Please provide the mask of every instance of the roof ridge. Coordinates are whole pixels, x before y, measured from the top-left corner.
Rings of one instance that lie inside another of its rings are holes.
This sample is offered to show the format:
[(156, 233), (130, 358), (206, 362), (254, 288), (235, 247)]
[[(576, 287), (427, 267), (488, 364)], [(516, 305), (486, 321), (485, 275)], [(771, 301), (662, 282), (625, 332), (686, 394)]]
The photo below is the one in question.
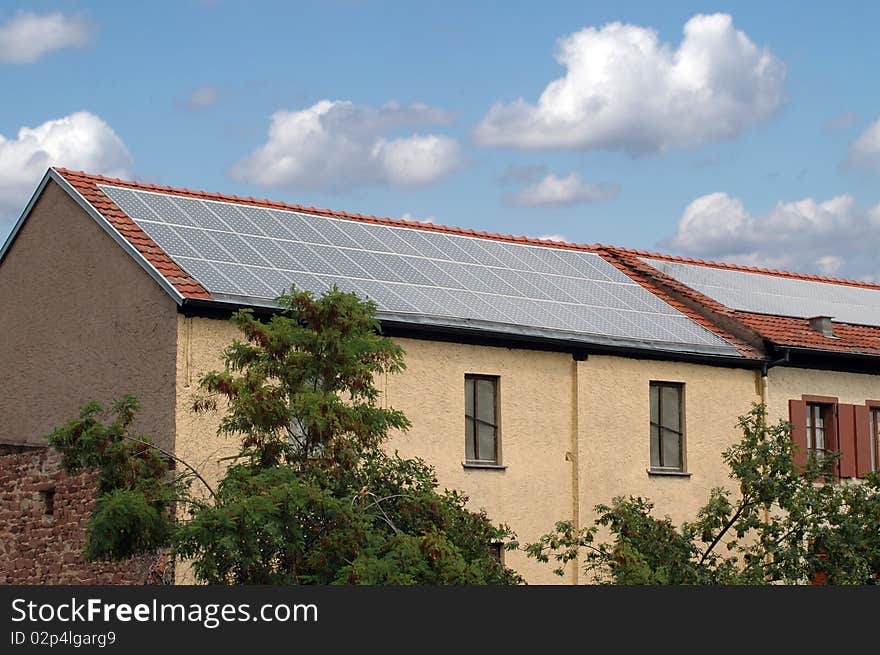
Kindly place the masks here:
[(600, 251), (622, 252), (637, 256), (724, 269), (811, 281), (880, 290), (880, 283), (876, 283), (828, 276), (822, 276), (791, 271), (742, 265), (699, 259), (656, 252), (595, 243), (595, 248)]
[(597, 247), (592, 244), (581, 244), (516, 235), (495, 233), (453, 226), (355, 213), (315, 207), (310, 207), (265, 199), (161, 185), (139, 182), (58, 167), (53, 167), (61, 176), (82, 178), (93, 183), (104, 183), (154, 192), (169, 193), (197, 198), (303, 212), (331, 218), (340, 218), (362, 222), (402, 227), (513, 243), (597, 253)]

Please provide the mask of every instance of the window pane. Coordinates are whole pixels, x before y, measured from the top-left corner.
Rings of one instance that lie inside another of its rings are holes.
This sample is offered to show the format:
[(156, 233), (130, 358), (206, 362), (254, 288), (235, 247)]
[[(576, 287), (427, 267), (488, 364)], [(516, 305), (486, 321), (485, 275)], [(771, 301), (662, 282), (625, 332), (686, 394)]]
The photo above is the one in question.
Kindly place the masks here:
[(494, 425), (496, 424), (495, 417), (495, 382), (491, 380), (486, 380), (476, 379), (477, 395), (477, 418)]
[(466, 419), (466, 460), (476, 460), (474, 442), (474, 422), (470, 419)]
[(667, 387), (665, 386), (661, 388), (661, 406), (663, 427), (669, 428), (673, 430), (680, 431), (680, 389), (677, 387)]
[(650, 419), (652, 423), (659, 423), (659, 397), (660, 387), (656, 386), (650, 386)]
[(495, 461), (495, 428), (481, 423), (477, 423), (478, 439), (478, 459), (484, 461)]
[(818, 429), (824, 428), (824, 423), (825, 423), (824, 419), (823, 412), (819, 411), (821, 409), (817, 407), (816, 408), (815, 424)]
[(823, 428), (817, 426), (815, 430), (815, 450), (825, 450), (825, 432)]
[(662, 438), (663, 468), (671, 468), (682, 469), (681, 463), (680, 440), (677, 433), (667, 430), (663, 430)]
[(474, 408), (473, 404), (474, 396), (474, 379), (465, 378), (465, 402), (466, 416), (474, 417)]
[(656, 425), (651, 425), (650, 452), (650, 462), (652, 467), (660, 467), (660, 446), (659, 429)]

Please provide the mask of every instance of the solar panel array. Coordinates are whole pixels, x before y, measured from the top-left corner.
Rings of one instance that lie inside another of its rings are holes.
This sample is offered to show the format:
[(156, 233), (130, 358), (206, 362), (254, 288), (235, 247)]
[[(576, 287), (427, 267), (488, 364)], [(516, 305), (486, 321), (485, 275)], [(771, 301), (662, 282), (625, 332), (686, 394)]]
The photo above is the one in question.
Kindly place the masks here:
[(323, 217), (290, 210), (282, 210), (103, 185), (99, 187), (170, 256), (214, 296), (231, 296), (240, 301), (266, 304), (293, 283), (300, 288), (319, 293), (334, 285), (375, 301), (381, 316), (430, 317), (433, 322), (455, 324), (471, 321), (493, 324), (501, 332), (517, 327), (659, 344), (670, 344), (708, 352), (737, 355), (733, 346), (654, 296), (595, 253), (509, 243), (437, 232)]
[(644, 258), (646, 263), (701, 293), (733, 309), (757, 313), (802, 318), (809, 318), (817, 316), (830, 316), (836, 321), (863, 325), (880, 326), (880, 290), (742, 271), (672, 261)]

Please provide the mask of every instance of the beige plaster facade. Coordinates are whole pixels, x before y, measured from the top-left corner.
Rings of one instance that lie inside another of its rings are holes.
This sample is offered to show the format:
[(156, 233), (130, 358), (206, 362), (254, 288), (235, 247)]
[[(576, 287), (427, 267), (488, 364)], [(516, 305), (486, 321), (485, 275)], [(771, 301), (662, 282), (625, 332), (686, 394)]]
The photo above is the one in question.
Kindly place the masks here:
[(840, 403), (862, 405), (868, 400), (876, 401), (880, 400), (880, 370), (874, 375), (857, 373), (786, 367), (770, 368), (767, 379), (767, 398), (768, 418), (775, 421), (781, 418), (789, 420), (788, 399), (799, 399), (804, 395), (836, 397)]
[(177, 362), (177, 393), (174, 409), (177, 428), (176, 455), (197, 468), (212, 486), (220, 479), (225, 468), (224, 458), (235, 455), (238, 451), (236, 442), (231, 438), (219, 436), (217, 432), (222, 412), (196, 413), (192, 409), (194, 401), (199, 394), (198, 382), (200, 375), (213, 370), (223, 370), (223, 349), (241, 334), (230, 321), (198, 317), (187, 317), (180, 313), (178, 317)]
[[(406, 457), (420, 456), (435, 466), (441, 487), (460, 489), (467, 493), (474, 508), (484, 508), (493, 520), (509, 524), (524, 543), (551, 529), (555, 521), (571, 518), (573, 498), (571, 448), (576, 427), (573, 392), (575, 364), (569, 354), (403, 339), (397, 342), (406, 350), (407, 371), (398, 376), (389, 376), (385, 384), (385, 402), (406, 414), (413, 426), (406, 434), (395, 434), (388, 445)], [(465, 458), (465, 407), (464, 376), (469, 373), (499, 376), (500, 442), (500, 463), (507, 468), (501, 470), (466, 468), (461, 464)], [(561, 580), (551, 572), (553, 567), (526, 558), (518, 552), (508, 552), (505, 561), (532, 583), (557, 583)]]
[[(394, 433), (387, 446), (407, 457), (420, 456), (435, 467), (441, 487), (461, 489), (470, 497), (471, 507), (485, 509), (493, 520), (510, 524), (523, 544), (551, 530), (556, 521), (577, 518), (582, 526), (591, 523), (595, 504), (608, 502), (616, 495), (644, 495), (655, 501), (658, 514), (669, 514), (676, 522), (691, 517), (707, 498), (710, 488), (730, 482), (720, 452), (740, 439), (736, 419), (760, 399), (759, 373), (751, 370), (653, 360), (594, 355), (583, 361), (574, 361), (571, 354), (411, 339), (394, 339), (406, 352), (407, 371), (378, 381), (385, 404), (403, 411), (413, 424), (408, 433)], [(191, 410), (199, 374), (222, 366), (221, 350), (239, 334), (231, 322), (214, 319), (180, 317), (178, 345), (177, 455), (209, 469), (213, 480), (222, 470), (221, 458), (234, 453), (234, 443), (216, 435), (219, 415), (194, 415)], [(653, 381), (684, 383), (688, 477), (649, 475), (649, 383)], [(502, 470), (464, 467), (464, 378), (467, 373), (499, 376), (501, 455)], [(571, 564), (564, 579), (552, 574), (553, 566), (528, 559), (518, 552), (508, 552), (505, 560), (532, 584), (556, 584), (580, 580)]]
[(0, 441), (7, 443), (37, 442), (56, 425), (76, 415), (82, 403), (95, 399), (105, 404), (126, 393), (136, 394), (143, 407), (135, 429), (154, 436), (164, 446), (174, 445), (175, 358), (177, 322), (176, 302), (59, 187), (50, 181), (0, 266), (0, 338), (2, 342), (2, 375), (0, 387)]

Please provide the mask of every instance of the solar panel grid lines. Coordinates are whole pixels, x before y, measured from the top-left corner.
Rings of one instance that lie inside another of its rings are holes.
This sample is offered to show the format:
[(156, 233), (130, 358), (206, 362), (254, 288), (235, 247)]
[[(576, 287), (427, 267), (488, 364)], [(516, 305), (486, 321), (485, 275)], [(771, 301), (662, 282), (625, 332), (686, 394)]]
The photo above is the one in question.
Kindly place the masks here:
[(651, 342), (703, 346), (717, 353), (737, 355), (734, 347), (646, 291), (595, 253), (497, 241), (396, 226), (366, 224), (347, 219), (313, 216), (301, 212), (260, 207), (103, 185), (101, 189), (170, 255), (214, 295), (268, 303), (292, 283), (319, 294), (333, 284), (374, 300), (381, 312), (439, 318), (458, 324), (471, 321), (496, 324), (509, 331), (524, 328)]
[(645, 262), (699, 292), (735, 310), (800, 318), (810, 318), (814, 316), (830, 316), (833, 320), (860, 325), (880, 326), (880, 289), (876, 289), (821, 281), (800, 279), (765, 273), (727, 269), (696, 264), (644, 258)]

